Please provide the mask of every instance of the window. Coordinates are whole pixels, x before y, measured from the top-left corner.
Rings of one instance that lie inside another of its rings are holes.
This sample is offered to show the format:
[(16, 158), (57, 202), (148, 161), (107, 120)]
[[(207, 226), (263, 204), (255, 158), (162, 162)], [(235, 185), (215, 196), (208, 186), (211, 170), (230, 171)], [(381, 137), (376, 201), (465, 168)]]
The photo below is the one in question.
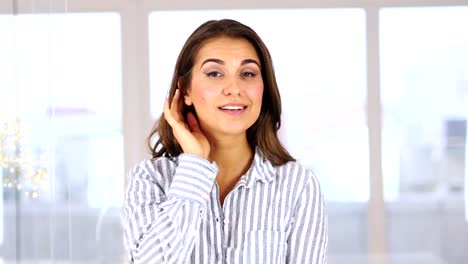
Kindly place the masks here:
[(468, 22), (468, 8), (396, 8), (381, 10), (381, 19), (382, 102), (384, 111), (383, 148), (384, 173), (386, 180), (386, 197), (391, 200), (405, 195), (441, 193), (450, 194), (463, 194), (465, 178), (466, 134), (468, 95), (468, 31), (465, 26)]
[(268, 10), (161, 11), (150, 13), (149, 22), (151, 109), (153, 118), (158, 118), (162, 111), (164, 99), (169, 88), (177, 56), (189, 35), (197, 26), (210, 19), (233, 18), (255, 29), (270, 50), (282, 99), (282, 127), (279, 134), (282, 141), (293, 156), (304, 165), (313, 170), (319, 179), (326, 199), (329, 216), (330, 263), (342, 263), (347, 261), (350, 255), (365, 256), (367, 251), (367, 240), (358, 238), (366, 237), (367, 203), (369, 196), (369, 172), (368, 135), (366, 117), (366, 58), (365, 13), (360, 9), (282, 9)]
[[(114, 13), (76, 13), (68, 14), (0, 15), (0, 93), (0, 124), (19, 125), (21, 138), (7, 137), (8, 141), (14, 141), (17, 148), (13, 152), (3, 148), (9, 161), (2, 165), (4, 187), (2, 201), (4, 218), (0, 223), (4, 231), (4, 241), (9, 241), (1, 245), (2, 256), (7, 260), (15, 258), (38, 260), (52, 258), (56, 260), (80, 258), (102, 257), (106, 252), (111, 259), (120, 258), (111, 247), (121, 247), (121, 243), (102, 243), (101, 239), (117, 241), (122, 241), (120, 234), (110, 233), (110, 226), (120, 227), (119, 216), (110, 209), (121, 207), (124, 188), (122, 122), (121, 45), (120, 16)], [(27, 173), (28, 166), (43, 168), (46, 172), (40, 182), (32, 187), (31, 175)], [(26, 159), (23, 163), (13, 163), (12, 158)]]
[[(162, 112), (164, 99), (169, 87), (177, 56), (189, 34), (199, 25), (210, 19), (233, 18), (254, 28), (264, 41), (271, 52), (282, 99), (283, 109), (281, 139), (294, 156), (316, 173), (320, 180), (327, 199), (331, 201), (367, 201), (369, 194), (368, 138), (365, 105), (366, 96), (365, 13), (359, 9), (300, 9), (296, 10), (253, 10), (152, 12), (149, 18), (150, 56), (151, 110), (154, 118), (158, 118)], [(161, 26), (170, 24), (170, 27)]]
[(466, 250), (468, 225), (466, 218), (466, 208), (467, 156), (468, 78), (468, 7), (422, 7), (420, 8), (385, 8), (380, 11), (381, 87), (383, 114), (383, 170), (385, 193), (389, 216), (388, 230), (389, 238), (389, 250), (394, 258), (420, 260), (426, 263), (465, 263), (467, 258)]

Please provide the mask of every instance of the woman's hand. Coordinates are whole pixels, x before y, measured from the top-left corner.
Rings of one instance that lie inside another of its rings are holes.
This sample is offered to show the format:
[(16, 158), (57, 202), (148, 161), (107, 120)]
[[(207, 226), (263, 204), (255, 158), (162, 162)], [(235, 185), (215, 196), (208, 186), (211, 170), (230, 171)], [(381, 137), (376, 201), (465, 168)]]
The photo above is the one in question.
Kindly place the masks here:
[(172, 128), (174, 135), (178, 141), (182, 148), (184, 153), (194, 154), (208, 160), (210, 149), (210, 145), (208, 140), (201, 130), (197, 120), (192, 112), (187, 113), (187, 124), (185, 121), (182, 113), (183, 107), (180, 103), (180, 90), (177, 88), (172, 101), (169, 105), (169, 99), (166, 99), (164, 105), (164, 117)]

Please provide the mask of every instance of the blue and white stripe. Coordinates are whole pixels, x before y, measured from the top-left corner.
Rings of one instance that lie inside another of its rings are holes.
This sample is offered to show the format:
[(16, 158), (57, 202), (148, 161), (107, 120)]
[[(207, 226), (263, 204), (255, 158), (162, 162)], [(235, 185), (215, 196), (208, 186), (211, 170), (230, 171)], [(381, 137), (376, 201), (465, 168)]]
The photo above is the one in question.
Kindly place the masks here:
[(312, 173), (296, 162), (290, 162), (278, 167), (274, 166), (257, 150), (251, 167), (226, 197), (223, 205), (220, 204), (219, 190), (215, 180), (218, 170), (216, 164), (189, 154), (182, 154), (176, 158), (161, 158), (144, 160), (133, 168), (129, 173), (124, 212), (125, 241), (129, 258), (132, 263), (302, 263), (326, 263), (328, 237), (327, 217), (324, 211), (324, 201), (318, 181)]

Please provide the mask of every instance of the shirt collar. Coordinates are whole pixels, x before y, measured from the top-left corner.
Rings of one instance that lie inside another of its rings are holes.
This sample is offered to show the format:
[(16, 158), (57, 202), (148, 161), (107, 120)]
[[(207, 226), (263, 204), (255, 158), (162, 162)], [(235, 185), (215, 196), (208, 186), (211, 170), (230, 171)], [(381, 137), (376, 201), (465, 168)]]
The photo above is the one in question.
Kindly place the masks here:
[(247, 188), (252, 187), (256, 181), (260, 181), (264, 183), (270, 182), (274, 180), (274, 176), (276, 175), (276, 167), (273, 166), (269, 160), (265, 158), (265, 157), (257, 147), (255, 153), (254, 158), (250, 167), (246, 174), (242, 176), (238, 183), (243, 185)]

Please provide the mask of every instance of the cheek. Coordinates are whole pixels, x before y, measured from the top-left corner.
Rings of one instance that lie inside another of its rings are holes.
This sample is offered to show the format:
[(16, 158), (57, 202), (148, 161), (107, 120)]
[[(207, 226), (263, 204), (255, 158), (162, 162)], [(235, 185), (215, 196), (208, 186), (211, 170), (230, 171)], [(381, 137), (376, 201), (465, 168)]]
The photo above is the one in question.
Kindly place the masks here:
[(262, 100), (264, 87), (263, 88), (263, 83), (260, 84), (251, 86), (248, 90), (249, 97), (256, 103), (258, 104), (259, 102), (261, 105)]
[(202, 86), (200, 87), (194, 87), (192, 90), (191, 98), (195, 106), (200, 105), (200, 106), (209, 102), (212, 97), (214, 96), (214, 92), (213, 89), (209, 89), (209, 87)]
[(198, 93), (196, 99), (198, 104), (206, 104), (209, 100), (210, 96), (211, 97), (210, 93), (205, 90), (206, 91), (200, 91), (202, 92)]

